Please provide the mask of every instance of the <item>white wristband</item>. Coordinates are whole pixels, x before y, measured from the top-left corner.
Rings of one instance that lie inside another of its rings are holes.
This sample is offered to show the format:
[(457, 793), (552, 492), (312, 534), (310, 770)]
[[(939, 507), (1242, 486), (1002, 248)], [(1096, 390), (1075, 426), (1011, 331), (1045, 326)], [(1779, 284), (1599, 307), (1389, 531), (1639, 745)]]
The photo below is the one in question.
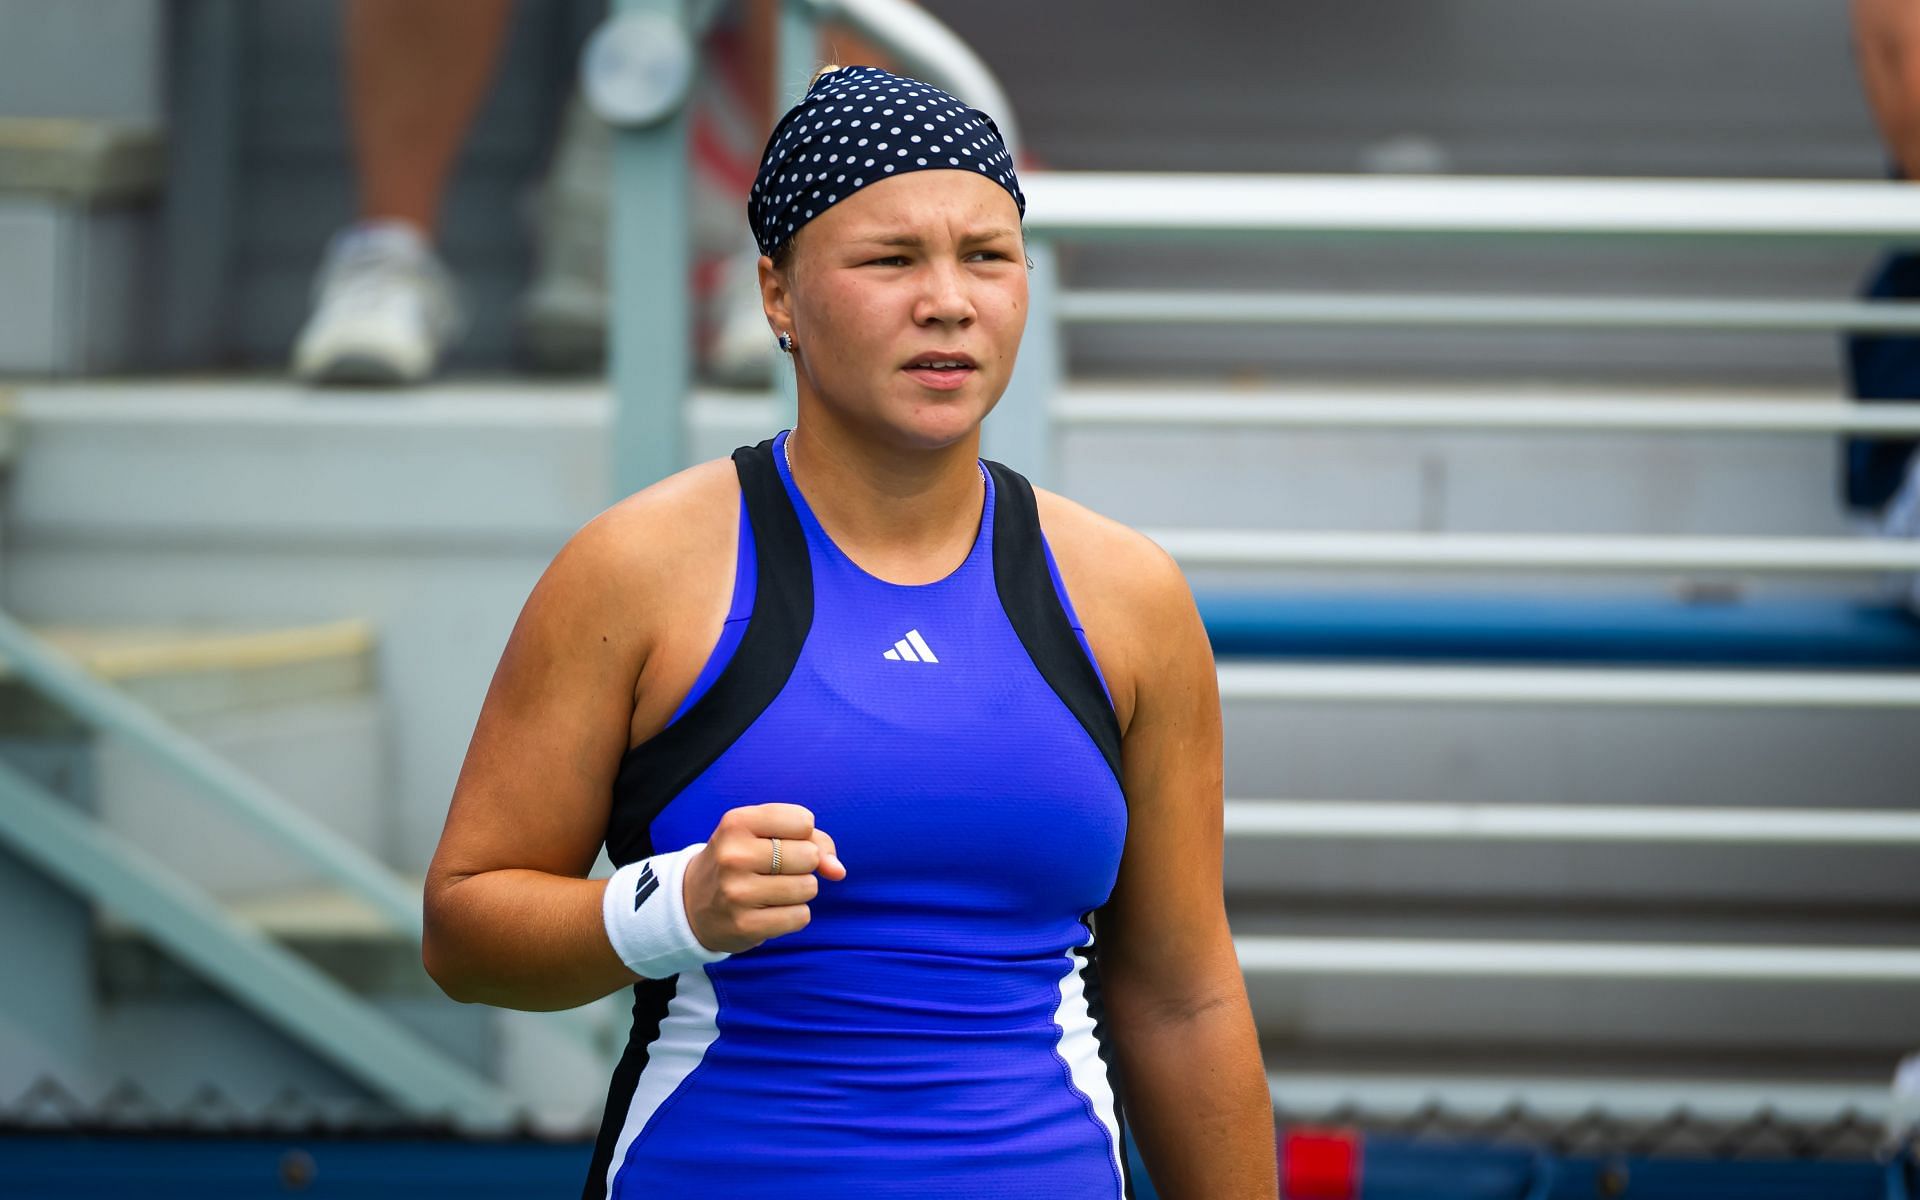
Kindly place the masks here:
[(619, 868), (609, 880), (603, 896), (603, 920), (610, 943), (624, 964), (644, 978), (661, 979), (729, 956), (729, 952), (708, 950), (695, 937), (685, 910), (683, 878), (688, 861), (707, 845), (702, 841), (675, 851), (656, 855)]

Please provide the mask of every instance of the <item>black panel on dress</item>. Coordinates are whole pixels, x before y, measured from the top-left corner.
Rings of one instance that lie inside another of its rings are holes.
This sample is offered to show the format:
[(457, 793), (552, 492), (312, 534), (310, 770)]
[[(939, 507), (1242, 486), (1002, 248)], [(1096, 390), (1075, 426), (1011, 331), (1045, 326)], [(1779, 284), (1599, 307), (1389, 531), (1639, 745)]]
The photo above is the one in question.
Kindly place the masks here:
[(649, 1049), (658, 1036), (660, 1026), (676, 993), (678, 975), (660, 979), (642, 979), (634, 987), (633, 1021), (628, 1043), (612, 1077), (606, 1106), (583, 1190), (583, 1200), (604, 1200), (607, 1194), (607, 1178), (616, 1144), (623, 1129), (639, 1079), (649, 1060)]
[(1120, 751), (1121, 739), (1117, 718), (1089, 658), (1081, 646), (1053, 586), (1043, 550), (1037, 506), (1031, 484), (1025, 477), (996, 461), (981, 460), (993, 474), (996, 490), (996, 510), (993, 534), (995, 583), (1004, 611), (1039, 672), (1091, 736), (1118, 781), (1121, 777)]
[(652, 855), (650, 824), (666, 804), (700, 776), (744, 733), (785, 687), (812, 624), (813, 584), (806, 537), (773, 461), (772, 439), (732, 453), (755, 540), (756, 590), (749, 621), (734, 654), (707, 691), (677, 720), (624, 755), (614, 783), (607, 838), (608, 857), (617, 866)]

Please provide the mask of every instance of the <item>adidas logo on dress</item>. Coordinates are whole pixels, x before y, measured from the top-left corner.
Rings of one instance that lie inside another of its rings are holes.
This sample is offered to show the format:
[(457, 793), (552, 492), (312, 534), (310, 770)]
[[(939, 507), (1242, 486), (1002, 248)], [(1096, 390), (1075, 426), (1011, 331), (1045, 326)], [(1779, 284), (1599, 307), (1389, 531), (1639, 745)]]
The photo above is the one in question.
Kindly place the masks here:
[(897, 661), (936, 663), (939, 661), (918, 630), (914, 629), (908, 631), (904, 638), (896, 642), (892, 648), (885, 651), (883, 657), (888, 660)]

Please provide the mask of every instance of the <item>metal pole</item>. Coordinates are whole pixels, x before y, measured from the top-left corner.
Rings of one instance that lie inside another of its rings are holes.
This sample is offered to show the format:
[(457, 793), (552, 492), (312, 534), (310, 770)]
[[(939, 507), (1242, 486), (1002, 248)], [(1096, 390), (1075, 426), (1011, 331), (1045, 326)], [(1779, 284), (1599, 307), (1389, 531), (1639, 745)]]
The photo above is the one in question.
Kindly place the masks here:
[[(784, 0), (779, 7), (776, 49), (775, 91), (768, 122), (775, 121), (806, 92), (810, 78), (818, 66), (818, 24), (813, 4), (805, 0)], [(798, 411), (797, 388), (792, 360), (780, 355), (776, 360), (773, 393), (773, 418), (777, 428), (791, 428), (796, 424)]]
[(1004, 394), (982, 429), (982, 455), (1008, 464), (1040, 486), (1050, 486), (1056, 476), (1052, 453), (1051, 420), (1065, 373), (1061, 326), (1057, 314), (1057, 271), (1053, 244), (1042, 239), (1028, 242), (1028, 256), (1032, 262), (1027, 323), (1015, 369)]
[(814, 71), (824, 64), (818, 61), (818, 24), (814, 5), (806, 0), (786, 0), (779, 7), (777, 38), (776, 93), (772, 99), (772, 115), (775, 119), (804, 95)]
[(614, 13), (589, 44), (583, 70), (595, 109), (615, 124), (610, 251), (609, 374), (613, 397), (611, 478), (618, 498), (680, 470), (687, 458), (683, 408), (692, 383), (689, 284), (688, 118), (684, 101), (692, 54), (682, 0), (615, 0)]
[(1024, 144), (1011, 100), (977, 51), (925, 9), (907, 0), (798, 0), (802, 4), (830, 20), (845, 24), (886, 50), (899, 65), (900, 70), (944, 90), (992, 116), (1010, 153), (1018, 160)]

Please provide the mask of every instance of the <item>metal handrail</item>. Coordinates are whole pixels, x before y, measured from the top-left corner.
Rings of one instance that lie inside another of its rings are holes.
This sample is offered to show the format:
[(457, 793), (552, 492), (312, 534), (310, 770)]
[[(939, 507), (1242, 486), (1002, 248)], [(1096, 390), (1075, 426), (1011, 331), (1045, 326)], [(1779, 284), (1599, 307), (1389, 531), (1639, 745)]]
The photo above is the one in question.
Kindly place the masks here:
[(807, 0), (819, 20), (839, 20), (890, 52), (905, 71), (992, 115), (1008, 151), (1017, 157), (1024, 146), (1011, 101), (989, 67), (964, 40), (926, 10), (906, 0)]
[[(361, 901), (382, 927), (416, 946), (424, 934), (423, 902), (418, 885), (293, 804), (139, 702), (99, 679), (5, 613), (0, 611), (0, 657), (23, 682), (97, 732), (115, 738), (180, 779), (192, 791)], [(158, 901), (114, 904), (152, 936), (178, 951), (186, 937), (197, 962), (213, 951), (206, 949), (206, 930), (216, 938), (239, 936), (250, 945), (259, 940), (257, 933), (222, 913), (216, 922), (205, 913), (221, 911), (209, 901), (186, 901), (170, 893)], [(580, 1009), (542, 1014), (540, 1018), (569, 1038), (599, 1052), (600, 1033), (594, 1024), (617, 1005), (617, 995)], [(339, 1040), (363, 1037), (363, 1021), (378, 1017), (372, 1010), (333, 1021), (345, 1001), (330, 996), (306, 1007), (333, 1024)], [(106, 861), (115, 870), (106, 830), (85, 834), (90, 851), (66, 851), (83, 862)], [(125, 893), (93, 880), (83, 870), (68, 877), (97, 898), (115, 899)], [(317, 1047), (359, 1069), (358, 1052), (329, 1045)], [(34, 795), (15, 787), (18, 804), (30, 803)], [(381, 1084), (386, 1076), (376, 1071), (361, 1075)], [(493, 1104), (484, 1094), (475, 1094), (474, 1105)], [(411, 1102), (412, 1094), (403, 1089), (389, 1093)], [(0, 827), (0, 842), (18, 831)], [(328, 1039), (309, 1029), (304, 1034), (325, 1043)], [(379, 1034), (374, 1043), (383, 1046), (392, 1038)], [(295, 978), (292, 988), (308, 988), (307, 982)], [(143, 895), (162, 884), (149, 882)], [(80, 834), (62, 834), (69, 844)]]
[(1821, 946), (1579, 941), (1246, 936), (1233, 939), (1242, 969), (1252, 975), (1392, 975), (1464, 977), (1776, 981), (1854, 983), (1920, 983), (1920, 950), (1894, 946)]
[(1715, 538), (1680, 536), (1638, 537), (1611, 535), (1561, 536), (1457, 533), (1411, 534), (1366, 532), (1300, 533), (1258, 530), (1144, 529), (1144, 533), (1184, 565), (1214, 567), (1466, 568), (1516, 570), (1662, 571), (1679, 570), (1802, 573), (1920, 570), (1920, 542), (1834, 538)]
[(1447, 841), (1516, 841), (1822, 845), (1905, 846), (1920, 844), (1920, 812), (1696, 806), (1545, 805), (1482, 803), (1229, 799), (1224, 802), (1224, 830), (1227, 837)]
[(1426, 328), (1723, 330), (1741, 332), (1920, 332), (1920, 304), (1905, 302), (1864, 303), (1717, 299), (1665, 299), (1523, 295), (1485, 296), (1322, 293), (1102, 290), (1066, 290), (1060, 294), (1058, 318), (1067, 324), (1168, 324), (1333, 326), (1380, 325)]
[(41, 640), (9, 615), (0, 611), (0, 656), (35, 690), (79, 717), (94, 729), (120, 739), (185, 782), (188, 787), (368, 904), (394, 931), (418, 941), (423, 925), (421, 896), (398, 874), (360, 847), (290, 803), (131, 697), (90, 675), (82, 666)]
[(1029, 200), (1028, 229), (1043, 236), (1176, 238), (1185, 235), (1399, 234), (1727, 239), (1751, 238), (1920, 244), (1920, 195), (1907, 185), (1888, 182), (1573, 179), (1512, 177), (1416, 177), (1080, 172), (1027, 172), (1021, 182)]
[(1051, 411), (1056, 422), (1072, 428), (1185, 427), (1198, 428), (1351, 429), (1432, 429), (1592, 431), (1920, 434), (1920, 404), (1857, 404), (1826, 401), (1758, 400), (1746, 401), (1702, 400), (1680, 393), (1651, 399), (1599, 400), (1549, 394), (1532, 399), (1485, 399), (1449, 396), (1409, 399), (1399, 395), (1290, 389), (1284, 397), (1212, 388), (1182, 389), (1176, 398), (1141, 393), (1141, 389), (1082, 386), (1055, 399)]
[(89, 899), (111, 909), (238, 998), (262, 1020), (279, 1026), (302, 1044), (417, 1112), (447, 1112), (476, 1125), (500, 1126), (511, 1118), (513, 1104), (499, 1089), (352, 994), (300, 958), (233, 919), (215, 903), (133, 845), (79, 813), (13, 768), (0, 762), (0, 841)]
[(1869, 672), (1661, 670), (1621, 669), (1311, 666), (1229, 661), (1216, 668), (1221, 699), (1272, 702), (1547, 704), (1607, 706), (1769, 708), (1920, 708), (1920, 675)]

